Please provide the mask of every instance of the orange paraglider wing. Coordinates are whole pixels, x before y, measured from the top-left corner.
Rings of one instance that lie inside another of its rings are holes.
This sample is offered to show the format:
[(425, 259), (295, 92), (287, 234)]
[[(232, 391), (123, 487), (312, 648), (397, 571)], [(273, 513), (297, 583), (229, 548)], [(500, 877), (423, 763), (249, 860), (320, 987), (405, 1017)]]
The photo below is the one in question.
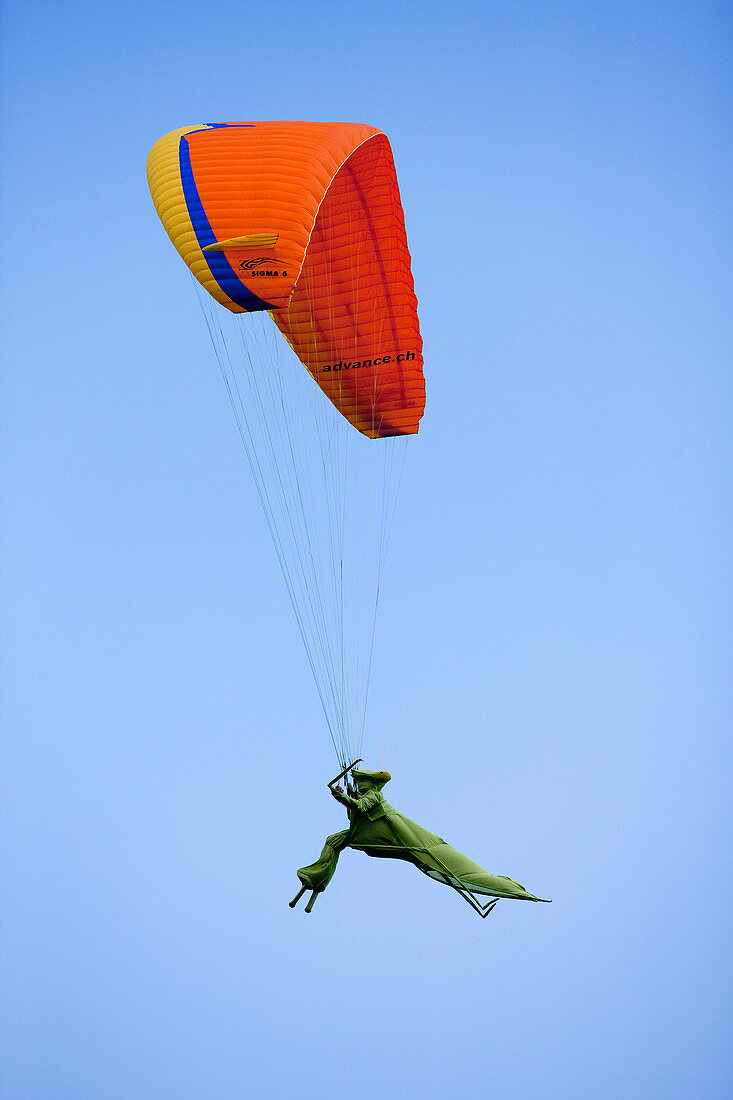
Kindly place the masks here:
[(156, 208), (170, 237), (197, 279), (219, 302), (235, 313), (267, 310), (300, 359), (332, 403), (361, 433), (374, 437), (417, 433), (425, 402), (421, 339), (403, 215), (390, 144), (381, 130), (358, 124), (291, 122), (231, 122), (176, 130), (158, 141), (149, 155), (148, 176)]

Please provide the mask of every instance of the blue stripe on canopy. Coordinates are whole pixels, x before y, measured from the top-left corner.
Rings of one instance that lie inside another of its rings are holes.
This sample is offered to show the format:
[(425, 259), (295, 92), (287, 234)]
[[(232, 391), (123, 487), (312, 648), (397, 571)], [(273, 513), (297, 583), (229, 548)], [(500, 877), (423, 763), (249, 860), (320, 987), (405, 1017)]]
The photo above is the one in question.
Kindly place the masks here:
[[(216, 243), (216, 238), (205, 212), (197, 189), (191, 164), (190, 151), (186, 136), (180, 139), (179, 152), (179, 159), (181, 179), (189, 216), (200, 248)], [(204, 257), (214, 279), (231, 300), (248, 312), (265, 311), (275, 308), (272, 304), (258, 297), (243, 284), (222, 252), (213, 251), (204, 253)]]

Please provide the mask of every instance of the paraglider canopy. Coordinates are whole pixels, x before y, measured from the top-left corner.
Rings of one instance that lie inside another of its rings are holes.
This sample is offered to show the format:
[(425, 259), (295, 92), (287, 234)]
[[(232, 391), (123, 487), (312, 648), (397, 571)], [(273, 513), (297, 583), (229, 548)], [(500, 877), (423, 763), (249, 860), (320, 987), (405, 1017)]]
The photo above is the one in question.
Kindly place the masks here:
[(379, 129), (362, 124), (259, 121), (212, 123), (172, 131), (157, 142), (148, 157), (148, 177), (153, 199), (166, 231), (195, 277), (219, 303), (234, 313), (271, 311), (274, 321), (309, 372), (336, 407), (358, 430), (372, 438), (416, 433), (425, 405), (421, 338), (402, 207), (389, 140)]

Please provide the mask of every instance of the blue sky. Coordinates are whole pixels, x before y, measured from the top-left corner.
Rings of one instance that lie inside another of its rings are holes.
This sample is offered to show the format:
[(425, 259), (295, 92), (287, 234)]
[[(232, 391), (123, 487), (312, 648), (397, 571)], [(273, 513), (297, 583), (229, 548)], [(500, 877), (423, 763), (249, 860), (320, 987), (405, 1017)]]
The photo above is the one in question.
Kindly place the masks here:
[[(3, 344), (3, 1094), (10, 1100), (221, 1100), (254, 1097), (335, 1097), (362, 1088), (384, 1098), (515, 1097), (722, 1097), (730, 1095), (730, 438), (731, 15), (725, 3), (430, 3), (114, 4), (7, 4), (3, 18)], [(335, 771), (334, 755), (190, 279), (159, 225), (144, 179), (147, 150), (163, 132), (199, 121), (289, 118), (368, 122), (388, 132), (397, 162), (425, 343), (428, 410), (409, 451), (383, 590), (366, 741), (371, 764), (391, 745), (391, 802), (486, 866), (554, 899), (552, 907), (501, 903), (487, 922), (409, 867), (348, 852), (311, 917), (287, 909), (296, 870), (344, 820), (323, 786)]]

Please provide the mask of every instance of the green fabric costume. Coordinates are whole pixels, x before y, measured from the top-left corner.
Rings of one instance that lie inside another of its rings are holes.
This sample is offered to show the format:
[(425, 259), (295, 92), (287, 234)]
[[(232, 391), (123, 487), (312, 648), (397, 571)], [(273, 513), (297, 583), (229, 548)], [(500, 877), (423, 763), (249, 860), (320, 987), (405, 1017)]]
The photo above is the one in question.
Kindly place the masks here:
[(310, 913), (317, 894), (325, 890), (335, 871), (340, 852), (349, 847), (374, 857), (406, 860), (437, 881), (453, 887), (483, 915), (487, 915), (495, 902), (483, 906), (470, 900), (472, 895), (486, 895), (493, 899), (501, 898), (546, 901), (527, 892), (521, 884), (504, 876), (495, 876), (433, 834), (402, 815), (387, 802), (381, 789), (391, 777), (387, 772), (354, 771), (352, 775), (358, 785), (358, 791), (348, 785), (346, 794), (329, 785), (329, 789), (336, 799), (346, 806), (350, 823), (349, 828), (328, 837), (317, 862), (296, 871), (303, 887), (291, 903), (292, 907), (307, 889), (314, 891), (306, 908)]

